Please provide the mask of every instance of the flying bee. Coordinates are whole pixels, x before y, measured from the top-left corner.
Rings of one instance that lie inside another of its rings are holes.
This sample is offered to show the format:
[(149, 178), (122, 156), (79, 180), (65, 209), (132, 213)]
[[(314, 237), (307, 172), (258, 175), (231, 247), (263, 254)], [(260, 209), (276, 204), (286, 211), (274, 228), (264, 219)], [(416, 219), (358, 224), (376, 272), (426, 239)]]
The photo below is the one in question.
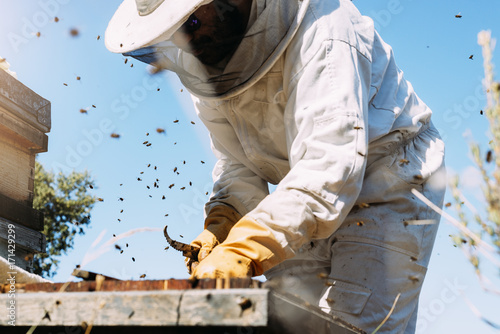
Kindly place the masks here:
[(206, 164), (205, 163), (202, 159), (201, 162), (202, 164)]
[(128, 58), (125, 58), (124, 63), (125, 64), (127, 64), (128, 60)]
[(175, 167), (173, 171), (174, 172), (176, 172), (177, 171), (177, 167)]
[(124, 199), (120, 197), (119, 200), (120, 201), (124, 201)]
[(67, 83), (63, 83), (64, 86), (68, 86), (68, 84)]
[(176, 119), (176, 120), (173, 121), (173, 123), (178, 123), (180, 121)]
[(115, 249), (120, 250), (121, 250), (121, 247), (117, 244), (113, 245), (115, 246)]
[(148, 147), (149, 147), (153, 144), (149, 143), (145, 146)]
[(172, 184), (169, 186), (169, 190), (170, 189), (176, 184)]
[(103, 202), (105, 200), (102, 198), (98, 198), (98, 201)]
[(146, 276), (146, 274), (143, 274), (139, 277), (141, 278), (145, 278)]
[(79, 80), (77, 81), (81, 80), (81, 77), (80, 76), (76, 76), (76, 80)]
[(80, 113), (85, 114), (87, 114), (87, 110), (82, 108), (80, 109)]
[(157, 128), (156, 130), (158, 134), (159, 133), (160, 134), (165, 133), (165, 129), (161, 128)]
[(190, 123), (194, 125), (196, 123), (194, 121), (190, 121), (192, 122)]
[(93, 185), (91, 183), (89, 186), (90, 189), (93, 189)]
[(100, 40), (100, 35), (98, 35), (97, 38), (97, 40)]
[(112, 137), (110, 138), (116, 138), (116, 139), (120, 138), (120, 135), (116, 133), (112, 133), (110, 136)]
[(54, 22), (57, 22), (55, 23), (59, 22), (59, 18), (58, 17), (54, 17)]
[(490, 149), (487, 153), (486, 158), (486, 162), (489, 163), (492, 161), (492, 156), (493, 154), (491, 150)]
[(41, 35), (40, 31), (39, 33), (38, 31), (36, 34), (36, 37), (40, 37)]
[(149, 143), (148, 141), (144, 141), (143, 144), (145, 145)]
[(445, 204), (445, 207), (450, 207), (452, 205), (451, 202), (449, 202)]
[(141, 178), (137, 178), (138, 181), (142, 181), (142, 179)]
[(182, 187), (179, 189), (184, 190), (185, 190), (185, 187)]
[(357, 224), (357, 226), (363, 226), (364, 224), (364, 222), (363, 221), (359, 221), (355, 224)]
[(455, 14), (455, 18), (462, 18), (462, 15), (461, 14), (457, 14), (456, 16)]
[(468, 57), (470, 58), (468, 59), (473, 60), (474, 55), (473, 54)]
[(75, 37), (76, 37), (80, 34), (79, 33), (78, 29), (74, 28), (72, 28), (71, 30), (70, 28), (69, 34), (70, 32), (70, 36)]
[(411, 280), (414, 284), (415, 283), (419, 282), (420, 278), (419, 280), (419, 277), (412, 275), (408, 277), (410, 281)]
[(410, 161), (406, 159), (400, 159), (399, 161), (400, 165), (409, 164)]
[(135, 258), (133, 256), (132, 258), (133, 262), (135, 262)]

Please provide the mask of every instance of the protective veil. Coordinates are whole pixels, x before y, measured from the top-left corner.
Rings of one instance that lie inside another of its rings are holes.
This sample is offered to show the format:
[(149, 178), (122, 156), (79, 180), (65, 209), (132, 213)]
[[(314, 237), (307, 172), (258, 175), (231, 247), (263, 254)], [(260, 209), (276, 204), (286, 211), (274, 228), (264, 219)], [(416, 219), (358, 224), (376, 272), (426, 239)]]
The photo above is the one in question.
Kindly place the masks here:
[(266, 74), (286, 48), (295, 34), (305, 14), (309, 0), (274, 1), (270, 0), (255, 0), (253, 5), (251, 21), (245, 36), (237, 49), (230, 59), (214, 66), (208, 66), (203, 64), (193, 55), (178, 48), (170, 41), (166, 41), (124, 54), (145, 62), (176, 73), (185, 87), (193, 94), (201, 98), (228, 98), (236, 95), (246, 89)]

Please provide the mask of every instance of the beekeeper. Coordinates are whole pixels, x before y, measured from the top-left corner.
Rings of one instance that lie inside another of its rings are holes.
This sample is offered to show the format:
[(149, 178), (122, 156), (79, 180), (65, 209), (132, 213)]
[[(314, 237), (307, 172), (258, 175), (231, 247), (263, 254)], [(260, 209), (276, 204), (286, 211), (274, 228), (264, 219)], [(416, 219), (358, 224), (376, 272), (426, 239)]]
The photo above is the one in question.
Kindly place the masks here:
[[(125, 0), (110, 21), (105, 38), (107, 49), (174, 71), (191, 94), (197, 113), (210, 132), (213, 150), (218, 160), (213, 170), (214, 184), (212, 196), (206, 206), (205, 229), (192, 243), (203, 247), (197, 263), (188, 263), (197, 278), (265, 275), (268, 280), (362, 329), (372, 331), (380, 324), (399, 295), (394, 311), (382, 329), (391, 333), (415, 332), (418, 299), (436, 234), (439, 217), (410, 191), (415, 189), (437, 205), (442, 205), (444, 145), (431, 121), (431, 110), (421, 101), (396, 65), (392, 50), (375, 31), (373, 21), (361, 15), (349, 0)], [(278, 185), (270, 195), (268, 183)]]

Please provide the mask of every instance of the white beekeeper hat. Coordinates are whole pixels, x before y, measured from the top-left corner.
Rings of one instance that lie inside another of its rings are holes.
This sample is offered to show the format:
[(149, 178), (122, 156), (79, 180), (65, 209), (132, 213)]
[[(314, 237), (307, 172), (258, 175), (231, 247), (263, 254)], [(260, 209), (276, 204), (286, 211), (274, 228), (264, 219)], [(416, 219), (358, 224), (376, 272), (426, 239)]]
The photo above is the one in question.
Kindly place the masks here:
[(115, 13), (109, 23), (105, 33), (105, 45), (111, 52), (120, 53), (128, 52), (169, 39), (176, 30), (180, 28), (189, 17), (193, 13), (201, 6), (211, 2), (214, 0), (124, 0)]

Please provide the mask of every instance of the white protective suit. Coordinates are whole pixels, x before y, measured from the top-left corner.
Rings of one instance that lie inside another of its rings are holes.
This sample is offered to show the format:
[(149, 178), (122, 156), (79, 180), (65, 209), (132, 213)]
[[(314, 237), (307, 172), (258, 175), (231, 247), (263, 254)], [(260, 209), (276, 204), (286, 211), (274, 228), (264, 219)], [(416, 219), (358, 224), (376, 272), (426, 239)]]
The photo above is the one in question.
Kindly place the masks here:
[[(433, 245), (439, 217), (410, 192), (413, 187), (437, 205), (442, 205), (444, 186), (433, 180), (443, 179), (444, 145), (431, 121), (431, 111), (417, 96), (396, 65), (392, 50), (378, 35), (371, 19), (362, 16), (349, 0), (254, 0), (250, 26), (240, 47), (222, 70), (206, 69), (191, 56), (165, 44), (156, 46), (155, 52), (164, 57), (192, 94), (197, 113), (210, 132), (213, 148), (218, 160), (213, 172), (214, 190), (206, 209), (225, 204), (269, 227), (287, 252), (288, 259), (264, 274), (270, 281), (335, 315), (369, 332), (376, 328), (388, 313), (397, 295), (401, 294), (393, 314), (381, 329), (380, 333), (411, 333), (415, 331), (418, 298)], [(145, 61), (151, 61), (151, 47), (128, 54)], [(268, 183), (277, 184), (276, 190), (269, 195)], [(317, 277), (319, 273), (327, 274), (329, 284)], [(238, 65), (243, 69), (234, 77)]]

